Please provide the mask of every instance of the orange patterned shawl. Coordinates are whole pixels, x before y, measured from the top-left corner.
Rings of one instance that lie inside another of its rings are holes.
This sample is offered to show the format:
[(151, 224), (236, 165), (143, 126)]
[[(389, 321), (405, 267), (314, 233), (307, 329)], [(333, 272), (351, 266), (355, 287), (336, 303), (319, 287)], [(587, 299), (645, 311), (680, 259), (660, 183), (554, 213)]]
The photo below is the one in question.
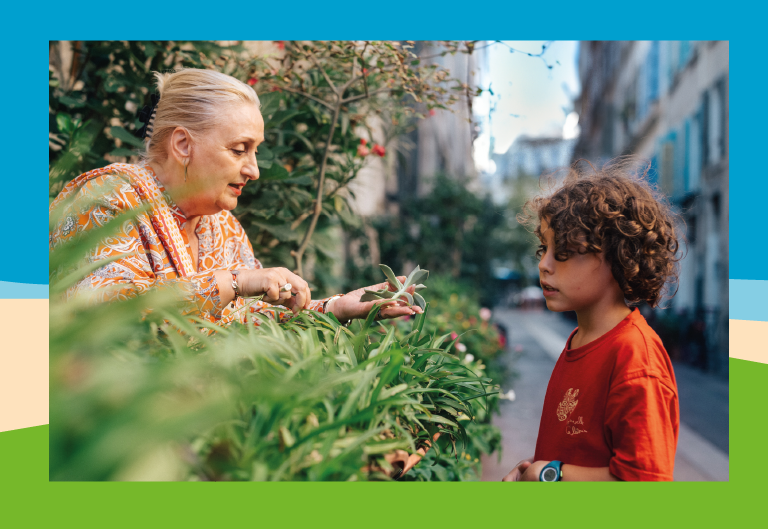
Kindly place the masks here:
[[(87, 292), (100, 301), (132, 297), (155, 287), (172, 284), (182, 287), (186, 294), (182, 313), (198, 316), (211, 322), (227, 323), (234, 321), (259, 323), (253, 313), (260, 312), (274, 319), (282, 316), (269, 303), (257, 302), (242, 310), (249, 303), (241, 298), (225, 307), (221, 306), (218, 287), (213, 271), (261, 268), (243, 228), (229, 211), (201, 217), (196, 230), (199, 240), (198, 271), (195, 271), (184, 227), (186, 217), (169, 196), (149, 165), (115, 164), (82, 174), (68, 183), (56, 199), (51, 203), (49, 213), (68, 200), (58, 222), (49, 235), (49, 247), (53, 249), (77, 234), (102, 225), (125, 211), (149, 205), (149, 209), (122, 225), (117, 234), (104, 240), (88, 257), (92, 263), (128, 252), (132, 255), (120, 258), (94, 271), (67, 292), (67, 298)], [(310, 310), (322, 311), (323, 300), (312, 300)]]

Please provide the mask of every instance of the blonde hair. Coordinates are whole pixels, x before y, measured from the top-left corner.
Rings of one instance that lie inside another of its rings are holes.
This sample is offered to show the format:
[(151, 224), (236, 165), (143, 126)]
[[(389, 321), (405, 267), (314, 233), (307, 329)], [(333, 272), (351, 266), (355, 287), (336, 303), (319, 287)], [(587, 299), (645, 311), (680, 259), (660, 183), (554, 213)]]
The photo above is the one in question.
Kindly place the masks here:
[(185, 128), (194, 139), (216, 127), (221, 121), (221, 110), (229, 106), (246, 103), (261, 105), (254, 89), (231, 76), (212, 70), (190, 68), (167, 73), (153, 72), (156, 79), (157, 89), (160, 99), (148, 125), (149, 132), (145, 144), (144, 160), (148, 162), (163, 161), (167, 155), (165, 144), (176, 126)]

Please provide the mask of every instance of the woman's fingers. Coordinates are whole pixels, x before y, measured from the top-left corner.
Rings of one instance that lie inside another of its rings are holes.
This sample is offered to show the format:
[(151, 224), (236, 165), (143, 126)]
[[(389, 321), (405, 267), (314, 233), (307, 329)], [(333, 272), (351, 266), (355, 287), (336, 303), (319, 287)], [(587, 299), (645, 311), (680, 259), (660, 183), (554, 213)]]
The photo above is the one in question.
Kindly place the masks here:
[[(390, 291), (396, 292), (398, 289), (387, 281), (378, 285), (377, 286), (376, 290), (385, 289), (385, 288), (389, 290)], [(405, 283), (405, 282), (407, 278), (404, 276), (397, 276), (398, 281), (402, 284)]]
[(273, 304), (281, 304), (297, 312), (308, 307), (311, 300), (311, 292), (307, 283), (299, 276), (284, 268), (270, 268), (264, 269), (250, 270), (241, 274), (243, 278), (243, 292), (245, 297), (264, 295), (263, 301)]
[(290, 294), (290, 298), (286, 305), (288, 307), (295, 313), (296, 313), (307, 308), (311, 299), (309, 289), (294, 289)]
[(418, 307), (411, 307), (404, 305), (395, 304), (384, 307), (380, 310), (379, 315), (382, 319), (388, 319), (412, 315), (416, 313), (414, 309)]
[(286, 271), (286, 276), (291, 285), (290, 291), (286, 293), (289, 301), (286, 306), (290, 305), (291, 310), (295, 313), (308, 308), (311, 298), (311, 292), (307, 283), (299, 276), (285, 269), (281, 269)]
[(264, 301), (274, 304), (279, 303), (280, 299), (280, 287), (276, 281), (270, 281), (264, 293)]

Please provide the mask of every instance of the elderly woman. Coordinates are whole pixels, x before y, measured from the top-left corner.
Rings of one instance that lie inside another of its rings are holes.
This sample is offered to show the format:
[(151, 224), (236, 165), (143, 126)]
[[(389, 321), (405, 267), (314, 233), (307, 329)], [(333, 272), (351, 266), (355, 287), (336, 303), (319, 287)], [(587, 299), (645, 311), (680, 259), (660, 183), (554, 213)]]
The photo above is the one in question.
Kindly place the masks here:
[[(91, 254), (91, 261), (115, 259), (86, 277), (68, 292), (69, 297), (86, 291), (100, 300), (127, 298), (160, 286), (172, 284), (182, 287), (187, 299), (182, 313), (198, 316), (211, 322), (258, 321), (252, 313), (259, 312), (280, 318), (271, 305), (281, 305), (295, 313), (305, 308), (335, 315), (341, 322), (366, 316), (375, 302), (360, 302), (363, 289), (321, 300), (312, 300), (306, 281), (284, 268), (262, 268), (243, 229), (230, 211), (234, 209), (245, 185), (258, 178), (257, 148), (264, 140), (264, 125), (257, 95), (251, 87), (225, 74), (209, 70), (188, 69), (172, 73), (156, 73), (159, 101), (147, 124), (148, 135), (144, 160), (138, 165), (117, 163), (85, 173), (71, 181), (51, 205), (51, 212), (62, 206), (58, 222), (50, 234), (51, 249), (77, 234), (102, 225), (123, 212), (143, 207), (136, 217), (121, 224), (118, 233), (105, 239)], [(420, 308), (387, 302), (379, 314), (385, 319), (421, 312)], [(249, 304), (243, 299), (263, 295), (263, 301)], [(386, 282), (368, 289), (386, 288)]]

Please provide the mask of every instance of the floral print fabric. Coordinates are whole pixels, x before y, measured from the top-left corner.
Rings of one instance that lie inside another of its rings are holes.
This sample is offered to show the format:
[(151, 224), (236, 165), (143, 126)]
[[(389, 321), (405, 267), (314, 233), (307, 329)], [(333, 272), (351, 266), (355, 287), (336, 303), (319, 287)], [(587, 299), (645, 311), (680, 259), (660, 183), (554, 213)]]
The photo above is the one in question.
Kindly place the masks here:
[[(87, 257), (91, 263), (121, 256), (92, 273), (67, 291), (67, 298), (85, 294), (97, 301), (126, 299), (156, 288), (172, 285), (180, 287), (184, 295), (182, 313), (197, 316), (210, 322), (226, 324), (234, 321), (260, 323), (255, 313), (262, 313), (273, 319), (288, 318), (292, 313), (281, 314), (269, 303), (239, 299), (222, 308), (214, 271), (262, 268), (242, 227), (235, 217), (227, 211), (201, 217), (195, 230), (199, 240), (198, 271), (195, 270), (184, 226), (187, 218), (169, 196), (149, 165), (118, 164), (85, 173), (71, 181), (50, 205), (49, 214), (56, 212), (59, 220), (49, 235), (49, 245), (52, 250), (80, 233), (99, 227), (125, 212), (142, 208), (139, 214), (123, 222), (116, 233), (104, 239)], [(322, 311), (324, 300), (312, 300), (310, 310)]]

